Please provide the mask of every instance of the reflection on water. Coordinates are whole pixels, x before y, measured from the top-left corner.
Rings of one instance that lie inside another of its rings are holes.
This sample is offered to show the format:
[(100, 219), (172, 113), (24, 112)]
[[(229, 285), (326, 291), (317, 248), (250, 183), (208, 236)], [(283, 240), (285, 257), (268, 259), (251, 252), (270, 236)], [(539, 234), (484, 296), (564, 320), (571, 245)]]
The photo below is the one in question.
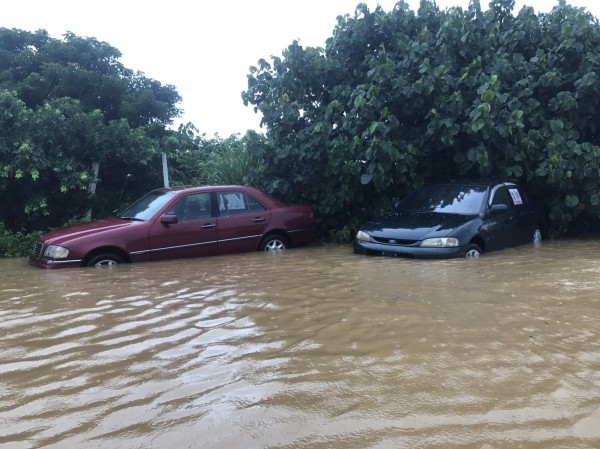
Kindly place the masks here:
[(545, 242), (540, 248), (524, 247), (497, 252), (477, 260), (421, 261), (353, 255), (349, 246), (301, 248), (280, 254), (249, 254), (180, 261), (118, 266), (114, 269), (39, 270), (27, 267), (24, 259), (0, 261), (0, 448), (255, 448), (276, 447), (299, 448), (600, 448), (600, 344), (598, 325), (600, 306), (600, 241)]

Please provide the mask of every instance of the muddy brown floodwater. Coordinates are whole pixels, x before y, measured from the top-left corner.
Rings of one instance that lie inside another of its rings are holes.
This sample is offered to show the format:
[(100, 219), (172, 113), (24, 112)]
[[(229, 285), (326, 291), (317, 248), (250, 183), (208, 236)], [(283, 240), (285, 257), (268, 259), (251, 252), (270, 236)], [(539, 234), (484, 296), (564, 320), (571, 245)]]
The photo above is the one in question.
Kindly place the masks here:
[(25, 259), (0, 259), (0, 448), (9, 448), (304, 448), (487, 448), (600, 448), (600, 240), (544, 242), (540, 248), (528, 246), (492, 253), (478, 260), (422, 261), (353, 255), (349, 246), (299, 248), (279, 254), (249, 254), (93, 269), (38, 270), (27, 266)]

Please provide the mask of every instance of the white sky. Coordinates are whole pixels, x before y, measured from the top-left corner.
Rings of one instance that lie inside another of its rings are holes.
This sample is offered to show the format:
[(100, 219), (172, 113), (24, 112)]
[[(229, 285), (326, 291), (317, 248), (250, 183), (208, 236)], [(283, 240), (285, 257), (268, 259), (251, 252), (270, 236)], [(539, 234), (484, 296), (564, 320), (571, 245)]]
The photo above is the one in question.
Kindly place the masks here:
[[(223, 138), (235, 133), (244, 134), (247, 129), (259, 130), (260, 116), (254, 113), (251, 106), (245, 107), (241, 99), (241, 92), (246, 89), (249, 67), (262, 58), (269, 60), (272, 55), (278, 56), (295, 38), (304, 46), (324, 46), (327, 38), (331, 36), (338, 15), (352, 14), (360, 0), (175, 0), (166, 1), (146, 0), (103, 0), (94, 2), (83, 0), (0, 0), (0, 27), (28, 30), (46, 29), (52, 37), (59, 38), (68, 31), (84, 37), (91, 37), (107, 42), (121, 51), (124, 65), (164, 84), (173, 84), (182, 98), (183, 116), (176, 122), (191, 122), (209, 138), (218, 133)], [(532, 6), (538, 12), (549, 12), (559, 0), (516, 0), (515, 12), (525, 5)], [(600, 0), (566, 0), (569, 5), (585, 7), (596, 17), (600, 19)], [(372, 11), (378, 3), (388, 12), (397, 0), (362, 0)], [(468, 7), (468, 0), (436, 0), (441, 9), (453, 6)], [(419, 0), (407, 0), (413, 11), (418, 8)], [(482, 7), (487, 7), (489, 0), (480, 0)]]

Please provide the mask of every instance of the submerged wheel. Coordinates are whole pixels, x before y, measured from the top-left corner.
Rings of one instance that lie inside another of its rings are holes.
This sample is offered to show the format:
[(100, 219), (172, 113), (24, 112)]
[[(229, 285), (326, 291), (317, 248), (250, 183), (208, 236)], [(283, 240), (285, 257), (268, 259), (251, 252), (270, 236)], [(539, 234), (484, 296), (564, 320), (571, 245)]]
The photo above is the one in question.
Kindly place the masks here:
[(86, 264), (86, 266), (93, 266), (97, 267), (108, 266), (113, 266), (124, 262), (123, 258), (116, 254), (112, 253), (103, 253), (91, 258)]
[(284, 250), (288, 248), (289, 246), (288, 240), (283, 236), (278, 234), (274, 234), (268, 236), (261, 242), (259, 247), (259, 251), (270, 252), (274, 252)]
[(534, 245), (538, 245), (540, 244), (542, 240), (542, 236), (541, 231), (538, 227), (534, 231), (532, 239), (532, 241)]
[(465, 258), (479, 258), (482, 253), (481, 249), (478, 245), (474, 244), (470, 244), (466, 247), (465, 254)]

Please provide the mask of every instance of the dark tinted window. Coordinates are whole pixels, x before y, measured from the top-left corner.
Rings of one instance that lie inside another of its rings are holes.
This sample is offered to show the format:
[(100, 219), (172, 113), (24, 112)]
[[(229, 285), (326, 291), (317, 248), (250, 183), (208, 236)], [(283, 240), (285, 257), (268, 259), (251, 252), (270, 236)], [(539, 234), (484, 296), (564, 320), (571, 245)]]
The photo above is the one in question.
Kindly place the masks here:
[(425, 212), (438, 212), (460, 214), (476, 214), (480, 212), (486, 193), (486, 186), (470, 186), (451, 184), (442, 184), (424, 187), (412, 193), (397, 206), (398, 210), (405, 210)]
[(494, 193), (492, 198), (491, 205), (495, 205), (504, 204), (508, 206), (509, 206), (513, 203), (509, 200), (509, 195), (508, 190), (506, 187), (502, 186), (497, 189)]

